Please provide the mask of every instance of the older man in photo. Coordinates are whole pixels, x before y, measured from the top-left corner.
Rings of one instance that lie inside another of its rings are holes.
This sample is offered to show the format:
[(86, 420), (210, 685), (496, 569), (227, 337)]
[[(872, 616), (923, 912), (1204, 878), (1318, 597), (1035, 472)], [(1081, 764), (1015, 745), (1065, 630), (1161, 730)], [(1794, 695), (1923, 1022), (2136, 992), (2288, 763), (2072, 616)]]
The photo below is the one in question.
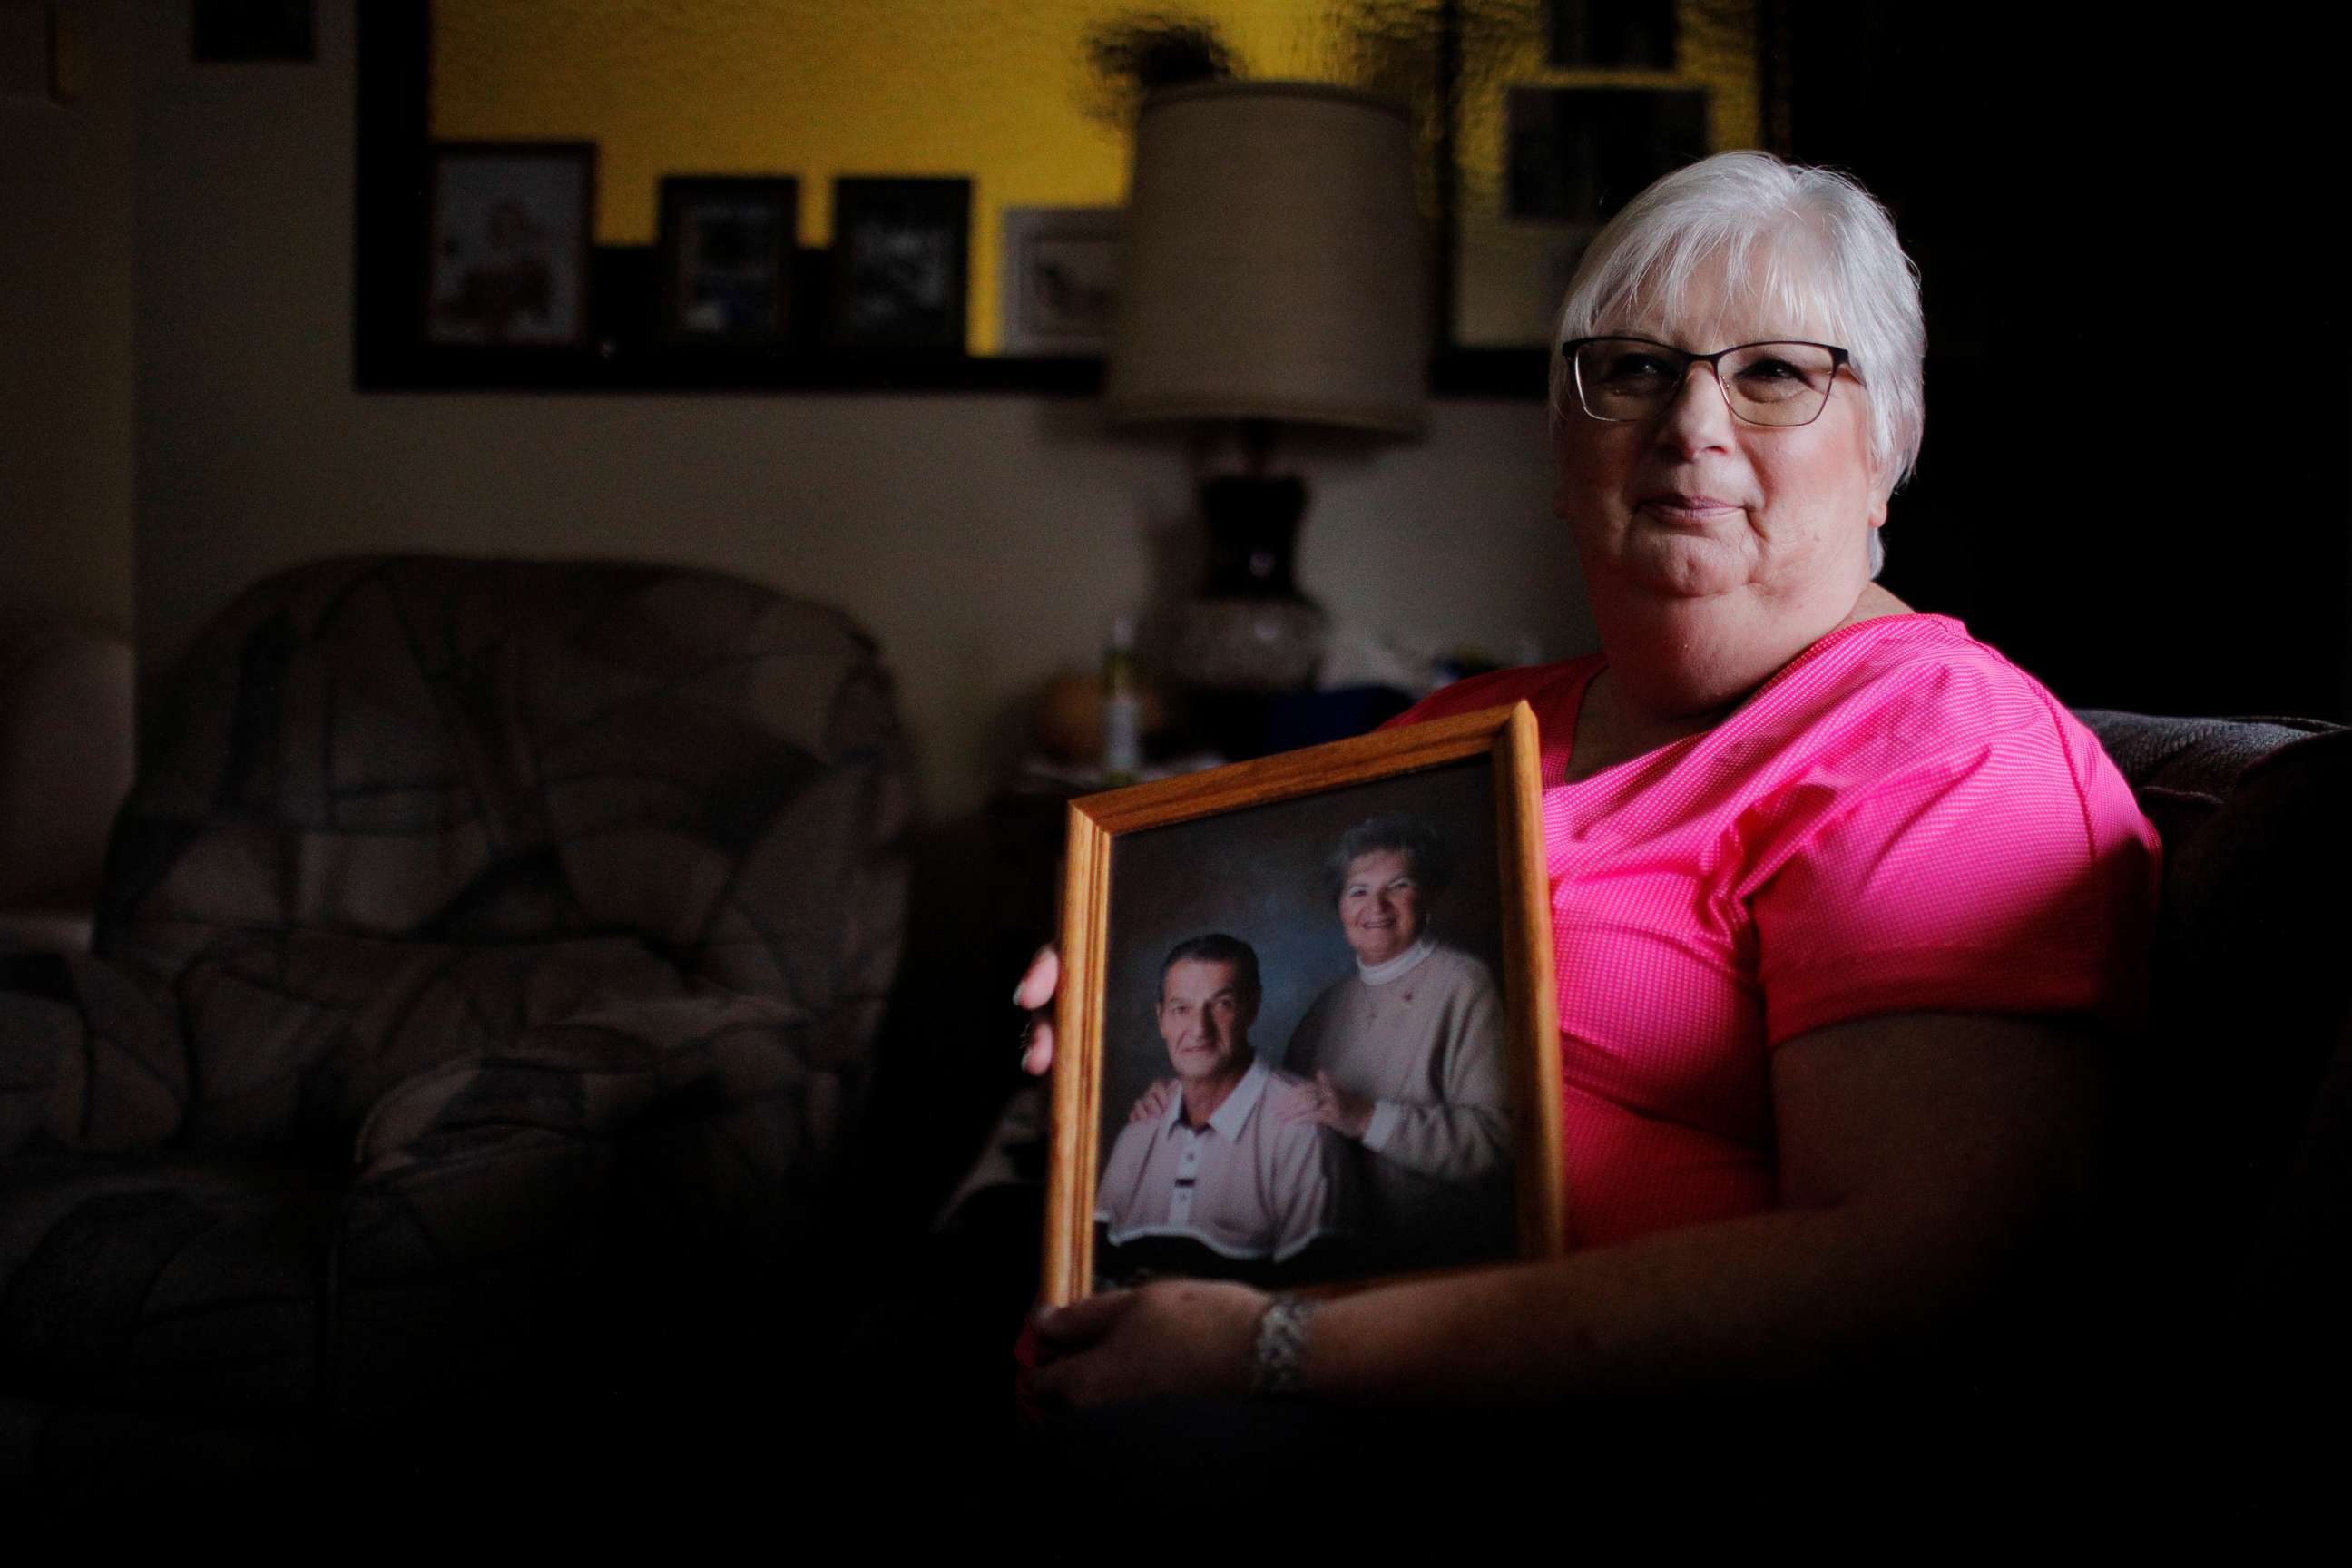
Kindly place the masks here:
[(1311, 1086), (1259, 1060), (1248, 1039), (1263, 995), (1257, 957), (1247, 942), (1213, 933), (1179, 943), (1162, 963), (1157, 1018), (1179, 1089), (1158, 1116), (1128, 1124), (1117, 1138), (1098, 1184), (1096, 1219), (1106, 1230), (1097, 1272), (1114, 1278), (1141, 1270), (1261, 1278), (1299, 1277), (1338, 1268), (1349, 1253), (1353, 1203), (1349, 1152), (1311, 1121), (1283, 1113), (1301, 1104)]

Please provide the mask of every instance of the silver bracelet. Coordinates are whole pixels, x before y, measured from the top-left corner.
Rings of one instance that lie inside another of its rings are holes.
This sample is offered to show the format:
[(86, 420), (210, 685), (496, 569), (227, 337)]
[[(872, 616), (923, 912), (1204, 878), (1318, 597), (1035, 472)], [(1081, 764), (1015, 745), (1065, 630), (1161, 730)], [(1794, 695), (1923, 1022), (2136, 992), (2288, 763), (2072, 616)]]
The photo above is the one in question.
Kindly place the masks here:
[(1252, 1393), (1264, 1397), (1295, 1397), (1300, 1393), (1307, 1350), (1308, 1322), (1319, 1303), (1280, 1292), (1274, 1296), (1259, 1319), (1255, 1349)]

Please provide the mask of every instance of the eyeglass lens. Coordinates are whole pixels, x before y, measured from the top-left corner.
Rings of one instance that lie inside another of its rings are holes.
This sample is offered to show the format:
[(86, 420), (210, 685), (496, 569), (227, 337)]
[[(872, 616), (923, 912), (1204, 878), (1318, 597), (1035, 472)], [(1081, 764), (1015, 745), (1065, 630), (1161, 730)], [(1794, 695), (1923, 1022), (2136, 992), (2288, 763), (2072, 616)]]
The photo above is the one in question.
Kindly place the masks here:
[[(1839, 361), (1830, 348), (1804, 342), (1770, 342), (1741, 345), (1716, 358), (1717, 376), (1733, 412), (1748, 422), (1770, 426), (1804, 425), (1817, 417), (1827, 401)], [(1659, 344), (1637, 339), (1604, 338), (1580, 344), (1575, 355), (1577, 384), (1585, 410), (1597, 419), (1623, 421), (1649, 418), (1663, 410), (1675, 396), (1696, 356)]]

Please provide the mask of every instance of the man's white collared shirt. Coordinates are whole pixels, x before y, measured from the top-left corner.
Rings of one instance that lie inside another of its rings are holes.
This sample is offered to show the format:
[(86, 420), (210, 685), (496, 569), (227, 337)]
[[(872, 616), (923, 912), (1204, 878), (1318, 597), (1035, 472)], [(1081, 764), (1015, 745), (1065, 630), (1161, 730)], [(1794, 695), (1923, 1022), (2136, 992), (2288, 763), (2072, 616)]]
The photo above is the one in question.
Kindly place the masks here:
[(1310, 1120), (1292, 1121), (1280, 1113), (1285, 1103), (1306, 1093), (1304, 1080), (1274, 1070), (1256, 1059), (1202, 1128), (1185, 1123), (1181, 1092), (1158, 1119), (1122, 1129), (1097, 1185), (1097, 1216), (1116, 1246), (1144, 1237), (1190, 1237), (1230, 1259), (1286, 1261), (1319, 1237), (1345, 1232), (1352, 1225), (1349, 1166), (1335, 1141)]

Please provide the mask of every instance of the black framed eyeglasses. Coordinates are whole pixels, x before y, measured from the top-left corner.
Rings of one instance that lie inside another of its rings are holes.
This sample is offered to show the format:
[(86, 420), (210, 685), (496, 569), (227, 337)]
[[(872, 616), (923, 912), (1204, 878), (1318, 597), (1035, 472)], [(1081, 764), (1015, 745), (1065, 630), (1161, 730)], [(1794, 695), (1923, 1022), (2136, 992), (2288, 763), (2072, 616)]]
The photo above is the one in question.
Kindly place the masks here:
[(1847, 349), (1807, 341), (1768, 341), (1742, 344), (1707, 354), (1692, 353), (1650, 339), (1614, 336), (1575, 339), (1562, 343), (1562, 353), (1570, 363), (1580, 405), (1594, 419), (1628, 423), (1654, 417), (1671, 404), (1695, 363), (1708, 365), (1733, 415), (1746, 423), (1776, 427), (1801, 426), (1816, 420), (1824, 408), (1839, 370), (1852, 361)]

